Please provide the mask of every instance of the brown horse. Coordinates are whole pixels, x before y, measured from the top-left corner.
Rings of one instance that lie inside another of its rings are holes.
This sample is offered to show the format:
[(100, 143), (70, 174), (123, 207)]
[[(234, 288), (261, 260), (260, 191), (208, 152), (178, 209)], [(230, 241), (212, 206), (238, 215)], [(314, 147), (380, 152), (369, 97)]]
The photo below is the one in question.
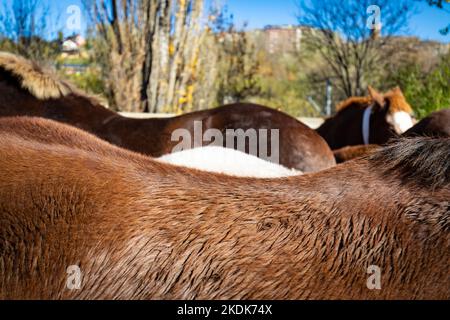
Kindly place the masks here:
[[(175, 153), (155, 159), (160, 161), (211, 172), (219, 172), (233, 175), (251, 177), (263, 177), (268, 178), (289, 176), (301, 174), (299, 171), (285, 168), (279, 165), (265, 161), (253, 156), (231, 149), (220, 147), (202, 147)], [(0, 132), (7, 133), (13, 131), (19, 134), (24, 135), (40, 142), (52, 144), (59, 144), (88, 151), (94, 151), (103, 155), (110, 155), (112, 149), (115, 156), (124, 154), (124, 150), (114, 146), (103, 140), (99, 140), (96, 144), (88, 143), (93, 138), (89, 133), (66, 125), (42, 118), (24, 117), (4, 117), (0, 119)], [(194, 161), (185, 153), (195, 153)]]
[(427, 117), (423, 119), (416, 124), (414, 126), (404, 133), (404, 136), (422, 136), (445, 137), (450, 137), (450, 109), (444, 109), (432, 113)]
[(380, 148), (380, 146), (378, 145), (371, 144), (369, 145), (365, 145), (349, 146), (338, 149), (333, 151), (334, 156), (337, 164), (341, 163), (360, 157), (365, 156), (372, 153)]
[[(103, 107), (99, 101), (80, 92), (70, 84), (60, 80), (50, 72), (45, 71), (35, 64), (17, 56), (0, 52), (0, 116), (35, 116), (47, 118), (76, 126), (116, 145), (138, 152), (156, 157), (170, 153), (180, 144), (180, 136), (173, 136), (177, 129), (186, 129), (191, 138), (187, 145), (193, 147), (214, 143), (227, 146), (225, 137), (221, 143), (215, 136), (193, 143), (197, 131), (201, 131), (200, 135), (210, 129), (218, 129), (214, 132), (231, 139), (231, 147), (239, 149), (240, 140), (245, 146), (246, 152), (250, 151), (249, 142), (253, 137), (255, 141), (275, 141), (278, 145), (266, 142), (266, 156), (273, 155), (278, 151), (279, 158), (267, 158), (284, 166), (307, 172), (322, 170), (335, 164), (332, 152), (324, 140), (313, 130), (290, 116), (273, 109), (253, 104), (235, 104), (204, 111), (200, 111), (171, 118), (157, 119), (132, 119), (124, 117)], [(272, 136), (273, 130), (279, 130), (279, 137)], [(257, 154), (262, 155), (261, 144)]]
[[(450, 139), (415, 138), (385, 148), (368, 158), (356, 160), (315, 174), (279, 179), (254, 179), (230, 177), (171, 166), (113, 146), (75, 128), (40, 119), (24, 118), (0, 121), (0, 185), (0, 298), (79, 299), (441, 299), (450, 299), (448, 264), (450, 256), (449, 216), (450, 212)], [(71, 147), (70, 139), (79, 143)]]
[(369, 86), (369, 97), (353, 97), (346, 100), (337, 106), (337, 114), (327, 120), (316, 130), (327, 142), (333, 150), (352, 145), (375, 144), (383, 144), (392, 138), (397, 137), (407, 130), (413, 125), (412, 110), (398, 86), (385, 94), (381, 94)]
[[(420, 121), (402, 135), (404, 137), (422, 136), (427, 137), (450, 137), (450, 109), (443, 109), (445, 110), (436, 111)], [(372, 145), (361, 145), (344, 147), (333, 151), (337, 163), (341, 163), (359, 157), (366, 155), (376, 150), (381, 146), (370, 144)]]

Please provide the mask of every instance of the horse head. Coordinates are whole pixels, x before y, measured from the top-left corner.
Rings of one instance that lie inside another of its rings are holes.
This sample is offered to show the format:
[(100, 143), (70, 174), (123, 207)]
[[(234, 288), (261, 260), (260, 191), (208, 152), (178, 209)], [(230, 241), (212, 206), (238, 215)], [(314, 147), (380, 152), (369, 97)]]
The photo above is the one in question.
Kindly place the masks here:
[[(386, 132), (391, 132), (397, 135), (401, 135), (409, 129), (415, 124), (415, 120), (412, 109), (398, 86), (383, 94), (377, 91), (373, 88), (369, 86), (368, 88), (369, 94), (372, 100), (371, 111), (374, 118), (373, 122), (375, 127), (380, 128), (384, 128)], [(378, 130), (379, 134), (384, 131)]]

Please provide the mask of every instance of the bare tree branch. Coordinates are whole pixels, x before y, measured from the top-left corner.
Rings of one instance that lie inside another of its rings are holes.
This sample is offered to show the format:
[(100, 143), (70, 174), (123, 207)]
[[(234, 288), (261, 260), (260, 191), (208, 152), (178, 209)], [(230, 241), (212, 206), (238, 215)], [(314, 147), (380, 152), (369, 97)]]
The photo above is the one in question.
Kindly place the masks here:
[[(329, 76), (338, 79), (338, 87), (342, 89), (345, 96), (361, 95), (364, 88), (370, 80), (370, 73), (382, 66), (375, 64), (387, 56), (383, 54), (384, 48), (389, 41), (391, 37), (404, 28), (408, 19), (414, 10), (414, 5), (409, 1), (403, 0), (395, 1), (381, 0), (377, 1), (367, 0), (356, 0), (344, 1), (336, 0), (322, 1), (312, 0), (310, 1), (300, 1), (299, 6), (300, 11), (298, 18), (300, 25), (314, 29), (311, 37), (307, 40), (312, 48), (318, 51), (329, 65), (332, 72)], [(368, 17), (367, 8), (372, 5), (376, 5), (380, 8), (382, 29), (378, 30), (367, 26)]]

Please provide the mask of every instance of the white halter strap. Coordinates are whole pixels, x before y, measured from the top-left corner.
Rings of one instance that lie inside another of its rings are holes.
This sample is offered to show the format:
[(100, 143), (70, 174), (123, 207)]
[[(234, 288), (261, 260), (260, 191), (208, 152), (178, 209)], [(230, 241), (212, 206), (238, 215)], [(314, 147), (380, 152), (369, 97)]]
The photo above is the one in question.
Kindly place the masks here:
[(370, 121), (372, 110), (372, 106), (369, 106), (369, 107), (365, 109), (363, 116), (362, 125), (362, 133), (364, 144), (367, 145), (369, 144), (370, 126)]

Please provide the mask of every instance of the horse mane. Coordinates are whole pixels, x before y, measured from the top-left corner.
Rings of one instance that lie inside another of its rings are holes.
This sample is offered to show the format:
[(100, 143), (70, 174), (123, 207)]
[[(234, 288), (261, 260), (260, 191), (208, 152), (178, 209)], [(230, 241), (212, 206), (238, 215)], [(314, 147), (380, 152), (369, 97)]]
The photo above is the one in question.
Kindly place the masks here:
[(42, 100), (51, 99), (58, 99), (73, 93), (78, 93), (77, 89), (69, 83), (60, 79), (53, 71), (46, 69), (34, 62), (26, 59), (17, 55), (5, 52), (0, 52), (0, 72), (7, 72), (18, 81), (21, 87), (26, 90), (38, 99)]
[(360, 107), (366, 108), (373, 100), (370, 96), (360, 97), (354, 96), (356, 97), (350, 97), (336, 105), (336, 112), (339, 112), (351, 106), (355, 106), (356, 105)]
[[(389, 112), (392, 113), (403, 111), (412, 114), (413, 110), (398, 87), (384, 94), (384, 98), (389, 101)], [(339, 103), (336, 107), (336, 111), (339, 112), (351, 106), (365, 109), (374, 102), (373, 98), (369, 96), (360, 97), (354, 96), (356, 97), (351, 97)]]
[(6, 73), (16, 80), (22, 88), (27, 91), (39, 100), (58, 99), (73, 94), (87, 99), (94, 104), (99, 104), (103, 107), (107, 108), (107, 103), (102, 97), (95, 95), (88, 94), (80, 90), (70, 83), (61, 79), (55, 72), (48, 68), (45, 68), (37, 63), (14, 54), (0, 51), (0, 73)]
[(446, 187), (450, 187), (450, 138), (442, 138), (438, 139), (426, 137), (418, 137), (416, 138), (402, 138), (376, 152), (369, 157), (369, 161), (378, 168), (382, 168), (386, 174), (397, 174), (405, 183), (411, 183), (432, 189), (437, 189)]

